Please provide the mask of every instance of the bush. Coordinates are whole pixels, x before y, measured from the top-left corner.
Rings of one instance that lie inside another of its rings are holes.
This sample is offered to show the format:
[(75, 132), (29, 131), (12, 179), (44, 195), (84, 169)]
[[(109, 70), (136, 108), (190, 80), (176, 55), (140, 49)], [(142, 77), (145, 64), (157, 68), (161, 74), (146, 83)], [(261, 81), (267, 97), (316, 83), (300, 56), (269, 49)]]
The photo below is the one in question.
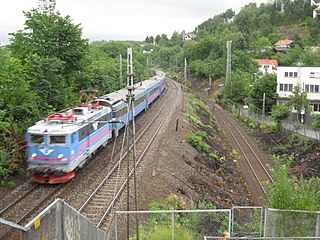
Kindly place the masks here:
[(202, 141), (202, 138), (208, 136), (203, 133), (205, 132), (195, 132), (197, 133), (190, 132), (192, 133), (188, 133), (186, 137), (188, 139), (186, 139), (189, 144), (195, 148), (200, 152), (208, 153), (209, 151), (209, 145)]
[(9, 181), (9, 178), (13, 171), (12, 170), (9, 165), (8, 157), (8, 153), (4, 150), (1, 150), (0, 148), (0, 185), (5, 186), (3, 185), (8, 185)]

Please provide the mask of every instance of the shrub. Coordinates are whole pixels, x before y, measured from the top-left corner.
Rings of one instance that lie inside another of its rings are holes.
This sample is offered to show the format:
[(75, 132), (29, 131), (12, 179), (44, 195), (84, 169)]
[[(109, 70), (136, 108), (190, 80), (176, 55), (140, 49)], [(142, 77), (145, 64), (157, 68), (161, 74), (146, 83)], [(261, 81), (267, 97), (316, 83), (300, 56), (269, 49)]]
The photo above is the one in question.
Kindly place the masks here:
[(188, 139), (186, 139), (189, 144), (195, 148), (200, 152), (208, 153), (209, 149), (209, 145), (208, 145), (202, 141), (203, 135), (204, 137), (203, 132), (195, 132), (197, 133), (190, 132), (192, 133), (188, 133), (186, 137)]
[(11, 182), (9, 182), (9, 178), (13, 171), (12, 170), (9, 165), (8, 157), (8, 153), (4, 150), (1, 150), (0, 148), (0, 185), (4, 186)]

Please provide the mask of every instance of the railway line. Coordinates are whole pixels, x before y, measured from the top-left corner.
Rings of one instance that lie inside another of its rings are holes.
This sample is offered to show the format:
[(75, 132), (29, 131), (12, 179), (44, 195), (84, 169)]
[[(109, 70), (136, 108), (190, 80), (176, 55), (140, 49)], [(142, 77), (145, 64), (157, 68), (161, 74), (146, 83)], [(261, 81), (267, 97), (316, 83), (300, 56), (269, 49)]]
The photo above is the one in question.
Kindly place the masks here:
[[(117, 156), (111, 157), (109, 153), (111, 149), (116, 152), (120, 150), (119, 147), (113, 148), (110, 144), (106, 147), (109, 151), (103, 151), (92, 158), (94, 159), (87, 165), (93, 165), (97, 158), (104, 158), (104, 162), (109, 162), (106, 167), (109, 173), (107, 175), (101, 176), (104, 172), (94, 173), (96, 182), (92, 183), (95, 189), (92, 192), (89, 198), (84, 201), (83, 197), (79, 197), (82, 206), (80, 210), (88, 214), (89, 219), (100, 226), (107, 223), (105, 220), (113, 210), (116, 201), (123, 190), (127, 180), (124, 174), (126, 171), (126, 153), (122, 153), (122, 157), (117, 161), (113, 161), (120, 158)], [(70, 195), (70, 191), (77, 191), (76, 187), (88, 177), (85, 172), (86, 168), (90, 171), (89, 166), (87, 166), (78, 173), (76, 178), (64, 184), (56, 185), (39, 185), (31, 182), (25, 183), (26, 186), (17, 193), (14, 194), (5, 201), (6, 205), (0, 207), (0, 217), (18, 224), (22, 225), (28, 222), (52, 201), (56, 198), (61, 198), (65, 199)], [(158, 117), (162, 115), (167, 116), (165, 112), (172, 101), (174, 97), (174, 91), (177, 87), (174, 82), (169, 82), (167, 91), (161, 96), (162, 100), (153, 103), (162, 106), (160, 110), (153, 108), (152, 120), (139, 116), (139, 121), (149, 122), (147, 126), (137, 128), (139, 135), (136, 140), (137, 166), (155, 137), (166, 117)], [(100, 204), (94, 212), (98, 215), (90, 217), (90, 209)], [(7, 232), (0, 231), (0, 239), (7, 239)], [(130, 178), (133, 173), (133, 162), (130, 158)], [(99, 202), (99, 196), (105, 199), (104, 203)], [(102, 217), (99, 221), (95, 220), (98, 216)], [(81, 194), (86, 197), (89, 194)], [(108, 206), (102, 208), (102, 205)], [(106, 197), (106, 192), (109, 197)]]
[(238, 162), (240, 168), (244, 179), (245, 180), (253, 202), (255, 204), (260, 205), (263, 203), (266, 196), (266, 190), (264, 186), (264, 182), (267, 181), (273, 182), (274, 181), (272, 177), (267, 169), (267, 165), (271, 163), (270, 159), (267, 158), (265, 154), (260, 151), (258, 146), (254, 146), (245, 132), (240, 129), (235, 122), (226, 111), (223, 110), (218, 104), (213, 104), (210, 106), (214, 108), (215, 115), (220, 125), (224, 130), (230, 141), (234, 146), (237, 146), (237, 150), (241, 156)]
[(135, 148), (135, 161), (133, 158), (133, 154), (129, 154), (129, 167), (128, 164), (128, 152), (126, 152), (121, 156), (119, 160), (113, 167), (109, 173), (96, 188), (80, 208), (79, 211), (83, 213), (87, 218), (100, 227), (107, 228), (111, 214), (114, 210), (115, 204), (123, 191), (127, 190), (126, 187), (128, 183), (134, 174), (135, 169), (138, 167), (149, 147), (157, 135), (160, 129), (161, 129), (173, 106), (174, 92), (177, 88), (174, 82), (170, 82), (169, 92), (171, 92), (162, 107), (136, 139), (135, 146), (131, 145), (129, 151), (131, 151)]

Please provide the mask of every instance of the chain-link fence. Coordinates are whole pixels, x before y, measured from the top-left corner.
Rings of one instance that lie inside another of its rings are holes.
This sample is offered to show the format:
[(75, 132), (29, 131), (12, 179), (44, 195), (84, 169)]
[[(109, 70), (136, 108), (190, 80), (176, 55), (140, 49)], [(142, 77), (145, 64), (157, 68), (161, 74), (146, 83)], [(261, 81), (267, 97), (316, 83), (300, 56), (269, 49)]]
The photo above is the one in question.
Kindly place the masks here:
[(261, 207), (235, 207), (231, 209), (168, 211), (126, 211), (115, 212), (107, 231), (102, 230), (89, 221), (77, 211), (60, 199), (57, 199), (28, 224), (23, 227), (0, 218), (0, 240), (80, 240), (117, 240), (128, 239), (132, 240), (137, 239), (144, 240), (167, 239), (186, 240), (219, 239), (224, 231), (228, 231), (234, 240), (239, 239), (289, 239), (293, 240), (300, 239), (320, 239), (320, 212), (299, 211), (270, 209), (265, 209)]
[(320, 212), (300, 211), (287, 210), (271, 209), (265, 209), (265, 226), (264, 230), (265, 232), (264, 237), (271, 237), (275, 236), (280, 237), (320, 237)]
[[(318, 140), (320, 140), (320, 131), (317, 130), (310, 124), (311, 120), (310, 119), (309, 124), (299, 124), (295, 118), (291, 118), (291, 119), (282, 122), (282, 126), (283, 128), (300, 135)], [(239, 108), (233, 107), (231, 110), (239, 116), (245, 118), (250, 119), (256, 122), (269, 124), (271, 125), (275, 125), (274, 121), (271, 117), (267, 116), (260, 115), (250, 111), (246, 108)]]
[(161, 236), (163, 237), (158, 239), (203, 239), (203, 236), (209, 235), (216, 236), (226, 230), (230, 232), (231, 226), (231, 209), (221, 209), (217, 210), (201, 210), (179, 211), (175, 210), (169, 211), (132, 211), (128, 212), (122, 211), (116, 212), (114, 219), (113, 226), (116, 229), (112, 230), (114, 234), (112, 239), (153, 239), (152, 236)]
[(320, 212), (294, 211), (288, 211), (272, 209), (265, 209), (261, 207), (235, 207), (230, 210), (209, 210), (177, 211), (134, 211), (128, 212), (124, 211), (116, 212), (110, 229), (110, 239), (131, 239), (141, 239), (145, 240), (150, 239), (172, 239), (180, 240), (217, 239), (221, 238), (223, 231), (228, 231), (231, 235), (231, 239), (280, 239), (289, 239), (293, 240), (300, 239), (320, 239)]
[[(316, 237), (263, 237), (259, 238), (253, 237), (245, 237), (239, 238), (229, 237), (231, 238), (227, 238), (227, 240), (316, 240), (314, 239), (319, 240), (320, 238)], [(224, 240), (224, 238), (220, 237), (216, 237), (206, 236), (205, 235), (204, 240)]]

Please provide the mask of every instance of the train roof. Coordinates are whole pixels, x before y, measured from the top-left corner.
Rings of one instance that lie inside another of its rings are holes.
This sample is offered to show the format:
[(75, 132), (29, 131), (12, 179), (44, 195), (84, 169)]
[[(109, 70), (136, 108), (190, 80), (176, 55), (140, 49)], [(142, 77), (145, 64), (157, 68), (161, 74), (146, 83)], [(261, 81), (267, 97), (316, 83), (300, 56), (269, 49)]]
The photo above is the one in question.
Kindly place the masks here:
[[(127, 88), (123, 88), (115, 92), (107, 94), (93, 100), (93, 102), (103, 102), (111, 107), (116, 107), (125, 103), (128, 92)], [(146, 90), (151, 88), (161, 81), (164, 80), (165, 75), (160, 71), (155, 76), (151, 78), (138, 83), (134, 85), (132, 93), (133, 93), (136, 99), (143, 95)]]
[(62, 134), (71, 133), (82, 127), (83, 125), (88, 123), (93, 122), (100, 117), (112, 111), (109, 107), (99, 106), (99, 108), (94, 108), (89, 104), (85, 107), (80, 106), (65, 110), (60, 111), (56, 113), (52, 113), (48, 115), (45, 119), (38, 122), (34, 125), (28, 128), (28, 133), (41, 133)]
[[(45, 119), (38, 122), (35, 125), (28, 128), (28, 133), (41, 133), (64, 134), (73, 132), (81, 127), (85, 124), (93, 122), (100, 117), (112, 111), (112, 108), (118, 108), (125, 104), (126, 100), (126, 96), (128, 92), (127, 88), (123, 88), (115, 92), (95, 98), (90, 102), (77, 107), (72, 108), (49, 114)], [(132, 94), (133, 93), (136, 99), (143, 95), (147, 89), (150, 89), (158, 83), (164, 80), (165, 76), (163, 72), (160, 71), (159, 70), (155, 76), (147, 80), (141, 82), (134, 85)]]

